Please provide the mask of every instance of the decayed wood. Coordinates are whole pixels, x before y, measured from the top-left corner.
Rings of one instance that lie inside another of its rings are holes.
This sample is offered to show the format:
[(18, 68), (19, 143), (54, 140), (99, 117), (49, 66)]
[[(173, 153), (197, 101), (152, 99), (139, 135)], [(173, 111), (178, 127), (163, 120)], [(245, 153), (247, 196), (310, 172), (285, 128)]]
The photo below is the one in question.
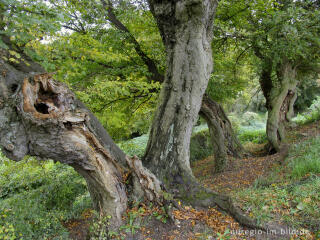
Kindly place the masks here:
[[(289, 61), (284, 61), (279, 67), (277, 74), (278, 81), (278, 85), (272, 84), (269, 92), (264, 95), (267, 96), (267, 103), (268, 115), (266, 133), (267, 133), (267, 137), (273, 149), (278, 152), (281, 150), (281, 146), (286, 140), (285, 128), (288, 120), (293, 113), (293, 105), (296, 98), (296, 88), (298, 81), (296, 77), (297, 72), (296, 67), (292, 65)], [(267, 80), (272, 82), (271, 78), (267, 78)]]
[[(85, 178), (95, 209), (103, 214), (112, 215), (112, 226), (117, 228), (121, 223), (121, 217), (127, 207), (129, 197), (123, 176), (129, 171), (134, 179), (133, 194), (137, 197), (160, 204), (164, 201), (161, 183), (150, 171), (143, 167), (141, 161), (136, 157), (131, 159), (120, 150), (111, 139), (89, 110), (83, 106), (65, 84), (55, 81), (50, 74), (45, 73), (39, 74), (29, 74), (23, 73), (1, 60), (0, 68), (8, 73), (1, 78), (0, 93), (1, 104), (0, 115), (1, 121), (0, 126), (1, 146), (5, 155), (14, 160), (19, 161), (27, 154), (44, 159), (52, 159), (70, 165)], [(15, 93), (10, 95), (10, 87), (14, 83)]]

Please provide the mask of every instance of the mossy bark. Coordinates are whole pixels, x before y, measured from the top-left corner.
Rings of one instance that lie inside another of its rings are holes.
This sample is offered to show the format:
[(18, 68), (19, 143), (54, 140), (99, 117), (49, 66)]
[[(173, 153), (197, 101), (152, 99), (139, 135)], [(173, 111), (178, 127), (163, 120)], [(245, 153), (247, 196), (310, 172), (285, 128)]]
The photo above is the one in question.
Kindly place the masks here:
[(271, 71), (267, 72), (263, 72), (261, 76), (260, 81), (264, 94), (266, 98), (266, 106), (268, 111), (267, 126), (266, 131), (268, 140), (272, 147), (275, 151), (280, 152), (281, 144), (285, 142), (286, 136), (286, 126), (289, 120), (290, 121), (293, 114), (293, 106), (295, 101), (297, 97), (296, 92), (296, 87), (298, 82), (296, 78), (296, 71), (295, 67), (291, 65), (290, 61), (284, 61), (278, 66), (277, 73), (277, 80), (273, 81), (271, 78)]
[[(203, 116), (204, 112), (208, 112), (203, 110), (203, 106), (208, 106), (214, 108), (210, 111), (215, 114), (210, 114), (205, 118), (210, 129), (211, 139), (211, 143), (215, 151), (215, 158), (219, 160), (216, 161), (218, 162), (225, 160), (224, 149), (226, 149), (227, 153), (236, 157), (240, 157), (243, 150), (242, 146), (237, 139), (232, 129), (231, 123), (224, 112), (223, 108), (218, 103), (214, 102), (216, 104), (210, 104), (213, 100), (208, 97), (203, 99), (200, 112)], [(134, 46), (136, 52), (147, 67), (149, 72), (151, 73), (150, 80), (157, 82), (163, 83), (165, 78), (163, 74), (158, 71), (157, 65), (153, 59), (147, 56), (147, 55), (142, 49), (138, 41), (132, 34), (128, 28), (118, 19), (115, 13), (111, 1), (108, 5), (106, 1), (101, 1), (107, 9), (108, 20), (119, 30), (129, 35), (128, 39)], [(215, 133), (222, 131), (224, 136), (225, 141), (221, 141), (220, 137)], [(155, 89), (150, 89), (151, 92), (155, 91)], [(225, 146), (221, 145), (224, 144)]]

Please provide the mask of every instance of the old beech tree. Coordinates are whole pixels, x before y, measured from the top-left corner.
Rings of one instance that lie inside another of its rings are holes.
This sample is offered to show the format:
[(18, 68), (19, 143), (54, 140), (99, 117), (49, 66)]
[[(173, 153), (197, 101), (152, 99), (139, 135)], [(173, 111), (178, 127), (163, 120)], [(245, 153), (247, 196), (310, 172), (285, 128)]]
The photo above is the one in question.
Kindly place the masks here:
[[(266, 99), (266, 107), (268, 111), (268, 115), (266, 132), (270, 145), (270, 149), (277, 152), (286, 146), (286, 128), (289, 124), (294, 113), (293, 107), (298, 95), (298, 85), (301, 80), (301, 77), (314, 72), (319, 72), (319, 44), (318, 40), (319, 32), (319, 7), (316, 1), (307, 1), (279, 1), (279, 5), (275, 6), (267, 12), (263, 11), (259, 13), (251, 11), (247, 19), (250, 19), (247, 31), (251, 33), (250, 44), (256, 56), (260, 61), (260, 76), (259, 80), (262, 91)], [(257, 29), (263, 29), (264, 34), (256, 34)]]
[[(239, 157), (243, 151), (243, 149), (234, 132), (231, 124), (221, 105), (213, 100), (207, 95), (202, 100), (199, 113), (206, 121), (209, 129), (211, 141), (214, 151), (215, 167), (213, 172), (222, 172), (225, 166), (227, 157), (228, 154)], [(143, 62), (146, 66), (150, 74), (150, 81), (159, 82), (162, 84), (165, 80), (165, 76), (159, 71), (156, 63), (142, 48), (137, 40), (127, 27), (122, 23), (116, 15), (112, 1), (108, 1), (102, 0), (103, 7), (106, 9), (105, 14), (107, 17), (106, 19), (118, 30), (128, 35), (128, 41), (132, 43), (135, 51), (140, 57)], [(151, 89), (152, 93), (156, 89)]]
[[(200, 186), (192, 173), (189, 162), (189, 146), (192, 127), (197, 117), (212, 68), (211, 42), (212, 38), (212, 24), (217, 1), (211, 0), (149, 1), (150, 7), (156, 19), (167, 51), (167, 70), (152, 128), (146, 154), (143, 162), (149, 169), (145, 168), (139, 159), (126, 156), (116, 145), (95, 117), (75, 96), (64, 84), (56, 81), (38, 64), (34, 62), (24, 53), (23, 49), (14, 44), (8, 37), (1, 35), (2, 42), (8, 47), (0, 49), (0, 143), (3, 153), (10, 159), (19, 161), (26, 155), (36, 156), (41, 159), (51, 159), (70, 165), (85, 178), (95, 209), (103, 214), (111, 215), (114, 228), (121, 224), (121, 216), (127, 208), (129, 198), (142, 199), (162, 205), (167, 204), (163, 194), (164, 190), (172, 192), (196, 205), (209, 206), (217, 205), (231, 214), (240, 222), (248, 226), (256, 226), (254, 222), (243, 215), (233, 204), (229, 197), (219, 195)], [(20, 59), (12, 61), (12, 53), (19, 53)]]

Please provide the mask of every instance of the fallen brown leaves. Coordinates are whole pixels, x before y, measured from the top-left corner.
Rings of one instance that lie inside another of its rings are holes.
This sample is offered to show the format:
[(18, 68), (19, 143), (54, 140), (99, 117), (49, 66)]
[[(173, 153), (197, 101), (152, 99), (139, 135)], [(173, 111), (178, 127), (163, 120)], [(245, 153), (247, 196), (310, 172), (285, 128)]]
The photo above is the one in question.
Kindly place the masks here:
[(181, 220), (191, 220), (191, 224), (194, 226), (196, 223), (196, 221), (201, 221), (208, 225), (215, 233), (219, 233), (224, 234), (227, 229), (232, 230), (236, 230), (240, 227), (238, 223), (231, 217), (227, 215), (223, 214), (215, 208), (210, 208), (207, 210), (197, 210), (189, 206), (185, 206), (184, 209), (186, 211), (181, 211), (177, 210), (173, 211), (173, 213), (176, 219)]

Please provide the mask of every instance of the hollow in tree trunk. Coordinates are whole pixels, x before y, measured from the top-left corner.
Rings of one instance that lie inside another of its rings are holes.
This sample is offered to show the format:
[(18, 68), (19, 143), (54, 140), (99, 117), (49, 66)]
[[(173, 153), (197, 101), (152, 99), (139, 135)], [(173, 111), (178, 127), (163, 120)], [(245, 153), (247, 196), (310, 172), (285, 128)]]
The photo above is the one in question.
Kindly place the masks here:
[[(112, 216), (112, 225), (117, 228), (121, 223), (121, 215), (126, 209), (130, 193), (136, 198), (143, 198), (161, 205), (165, 203), (161, 183), (153, 173), (144, 167), (139, 159), (127, 157), (114, 143), (98, 121), (84, 105), (76, 99), (74, 95), (64, 84), (57, 82), (38, 65), (31, 61), (19, 48), (15, 47), (15, 51), (19, 51), (21, 58), (18, 64), (3, 60), (9, 58), (9, 51), (0, 49), (0, 145), (5, 155), (9, 158), (17, 161), (22, 159), (25, 155), (30, 155), (45, 159), (51, 159), (70, 165), (85, 178), (96, 210), (104, 214)], [(156, 175), (170, 183), (181, 183), (184, 187), (190, 185), (197, 189), (191, 197), (194, 203), (204, 206), (218, 206), (232, 215), (242, 224), (252, 227), (257, 227), (256, 222), (246, 217), (233, 204), (230, 197), (217, 194), (200, 186), (193, 176), (189, 163), (189, 145), (192, 127), (196, 119), (200, 108), (200, 104), (211, 72), (212, 64), (210, 45), (211, 41), (213, 13), (216, 5), (216, 1), (193, 1), (170, 1), (158, 3), (151, 1), (151, 8), (157, 18), (161, 32), (166, 44), (168, 55), (168, 69), (154, 121), (145, 162), (155, 170)], [(132, 184), (126, 185), (124, 179), (128, 172), (132, 175)], [(127, 191), (129, 186), (133, 191)]]
[[(85, 178), (95, 209), (104, 215), (112, 216), (111, 228), (117, 228), (121, 223), (121, 218), (127, 207), (128, 198), (132, 197), (151, 201), (161, 205), (164, 201), (161, 182), (148, 170), (142, 166), (141, 161), (135, 157), (130, 159), (118, 148), (98, 121), (92, 114), (74, 95), (65, 85), (54, 80), (50, 74), (44, 73), (38, 74), (44, 70), (32, 61), (20, 51), (21, 59), (19, 63), (6, 62), (2, 59), (9, 59), (8, 51), (1, 49), (0, 64), (0, 145), (4, 154), (10, 159), (19, 161), (26, 155), (36, 156), (41, 159), (51, 159), (71, 166)], [(133, 180), (131, 185), (126, 185), (124, 178), (129, 172)], [(131, 195), (127, 193), (129, 187)]]
[(285, 142), (286, 136), (286, 127), (289, 121), (290, 122), (293, 115), (293, 106), (295, 101), (297, 97), (296, 88), (298, 82), (296, 78), (296, 71), (295, 67), (291, 65), (290, 61), (283, 61), (279, 66), (277, 70), (277, 81), (272, 81), (271, 76), (271, 71), (264, 71), (261, 76), (260, 81), (264, 95), (266, 98), (266, 106), (268, 111), (267, 126), (266, 131), (269, 142), (272, 148), (277, 152), (279, 152), (281, 148), (281, 144)]

